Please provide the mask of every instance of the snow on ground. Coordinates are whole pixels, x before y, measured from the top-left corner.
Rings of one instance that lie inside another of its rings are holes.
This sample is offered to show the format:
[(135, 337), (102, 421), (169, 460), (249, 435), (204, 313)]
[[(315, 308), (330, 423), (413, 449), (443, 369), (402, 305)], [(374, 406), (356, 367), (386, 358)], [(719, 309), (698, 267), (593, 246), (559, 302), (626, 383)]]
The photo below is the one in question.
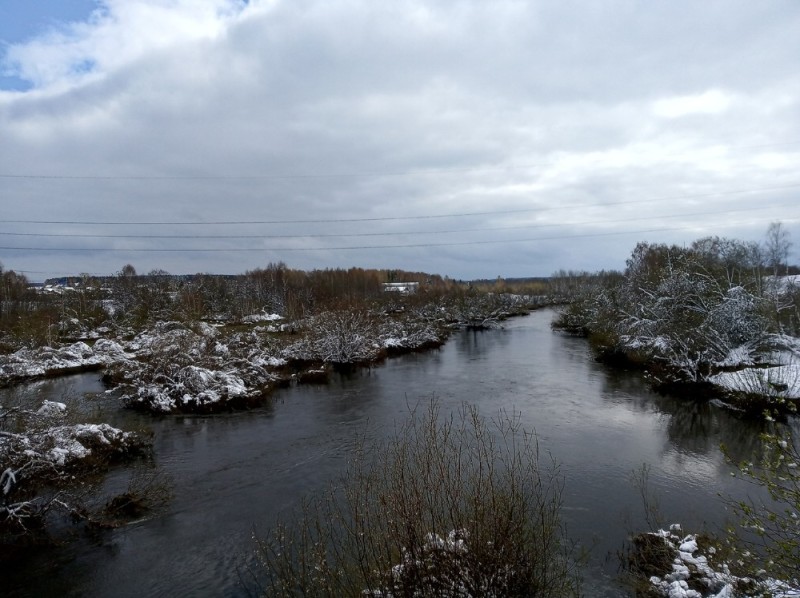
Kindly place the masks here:
[(624, 335), (620, 337), (620, 341), (626, 349), (637, 351), (638, 350), (652, 351), (658, 353), (667, 353), (671, 352), (672, 342), (669, 337), (663, 335), (659, 335), (652, 337), (637, 335)]
[(125, 451), (141, 442), (135, 433), (125, 432), (108, 424), (84, 424), (64, 425), (63, 420), (66, 415), (66, 406), (62, 403), (45, 401), (36, 413), (37, 417), (35, 429), (29, 429), (22, 433), (5, 433), (0, 439), (0, 462), (12, 471), (21, 469), (28, 462), (48, 462), (57, 467), (69, 466), (94, 454), (111, 454)]
[(252, 365), (263, 367), (279, 368), (285, 366), (288, 362), (284, 359), (280, 357), (261, 354), (257, 354), (249, 357), (248, 360)]
[(772, 397), (780, 397), (790, 399), (800, 399), (800, 364), (788, 365), (764, 368), (750, 368), (732, 372), (723, 372), (709, 377), (708, 381), (730, 392), (737, 392)]
[(649, 535), (662, 538), (666, 545), (674, 551), (675, 557), (672, 563), (672, 570), (664, 575), (650, 577), (650, 583), (660, 595), (670, 598), (731, 598), (740, 595), (739, 587), (745, 585), (758, 588), (759, 595), (769, 595), (773, 598), (800, 598), (800, 589), (791, 587), (784, 583), (773, 579), (755, 580), (734, 576), (726, 564), (714, 566), (709, 562), (715, 553), (713, 548), (708, 549), (709, 555), (702, 554), (699, 549), (696, 535), (683, 535), (680, 525), (674, 524), (668, 530), (660, 530)]
[(404, 347), (404, 339), (395, 337), (388, 337), (383, 340), (383, 345), (385, 348)]
[(146, 355), (156, 350), (165, 352), (171, 349), (180, 350), (187, 340), (197, 336), (190, 330), (182, 324), (178, 322), (158, 322), (153, 327), (140, 333), (132, 340), (126, 343), (126, 348), (129, 352)]
[(114, 341), (101, 339), (96, 342), (94, 348), (83, 342), (78, 342), (59, 348), (55, 348), (47, 346), (36, 349), (21, 349), (12, 354), (0, 356), (0, 382), (26, 378), (35, 378), (65, 371), (106, 366), (128, 358), (122, 347)]
[(245, 323), (270, 322), (278, 321), (283, 319), (283, 317), (277, 314), (271, 314), (262, 313), (258, 314), (253, 314), (242, 317), (242, 322)]
[(122, 400), (131, 406), (142, 406), (152, 411), (166, 413), (195, 408), (208, 408), (218, 403), (224, 403), (232, 399), (249, 397), (255, 394), (256, 390), (249, 388), (242, 378), (235, 373), (215, 370), (191, 365), (179, 369), (173, 376), (160, 379), (158, 383), (134, 383), (131, 389), (122, 396)]
[(768, 335), (756, 342), (751, 342), (737, 347), (730, 351), (724, 359), (714, 365), (726, 368), (739, 368), (734, 371), (724, 371), (708, 377), (709, 382), (727, 391), (793, 399), (800, 399), (800, 339), (785, 335)]
[(734, 348), (726, 355), (726, 357), (715, 364), (716, 366), (726, 368), (751, 366), (755, 364), (753, 357), (753, 345), (748, 343)]
[(53, 418), (64, 416), (66, 413), (66, 406), (64, 403), (45, 400), (36, 413), (42, 417)]

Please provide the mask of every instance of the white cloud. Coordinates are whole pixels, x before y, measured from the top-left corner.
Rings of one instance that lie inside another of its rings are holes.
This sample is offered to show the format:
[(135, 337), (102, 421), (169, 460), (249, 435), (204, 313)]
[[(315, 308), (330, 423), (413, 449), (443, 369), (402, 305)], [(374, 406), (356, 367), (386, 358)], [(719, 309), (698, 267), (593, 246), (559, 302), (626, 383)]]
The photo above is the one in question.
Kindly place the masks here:
[(38, 88), (79, 83), (85, 79), (109, 73), (148, 54), (219, 36), (244, 6), (237, 0), (102, 0), (87, 22), (73, 22), (49, 31), (39, 38), (26, 43), (12, 45), (7, 51), (5, 59), (7, 69), (32, 83)]
[[(798, 183), (794, 166), (800, 138), (800, 76), (795, 75), (800, 11), (794, 3), (743, 4), (679, 2), (642, 8), (623, 1), (589, 6), (580, 2), (465, 1), (278, 0), (246, 3), (221, 0), (114, 0), (103, 3), (90, 19), (11, 47), (3, 58), (34, 84), (30, 92), (0, 92), (0, 174), (64, 175), (90, 178), (0, 178), (7, 220), (122, 221), (258, 221), (319, 220), (323, 223), (198, 226), (14, 225), (18, 232), (68, 234), (240, 235), (240, 239), (116, 239), (114, 247), (211, 249), (206, 253), (45, 252), (0, 250), (2, 263), (19, 269), (113, 272), (129, 261), (141, 270), (238, 272), (280, 259), (296, 267), (371, 266), (433, 271), (458, 277), (546, 274), (561, 267), (620, 267), (636, 240), (691, 241), (700, 226), (708, 234), (760, 236), (770, 220), (800, 217), (784, 191), (737, 195), (732, 191), (766, 189)], [(0, 246), (82, 248), (112, 246), (109, 239), (61, 237), (0, 237)], [(400, 217), (514, 211), (500, 214), (442, 219), (388, 220)], [(747, 227), (737, 210), (758, 198), (765, 210), (747, 214)], [(517, 223), (548, 224), (543, 228), (478, 231)], [(720, 212), (717, 218), (682, 217), (699, 211), (697, 205)], [(285, 236), (356, 234), (352, 237), (289, 238)], [(626, 233), (616, 237), (587, 237), (597, 231)], [(476, 241), (491, 245), (429, 246)], [(261, 252), (222, 252), (256, 246)], [(633, 233), (660, 228), (677, 229), (660, 233)], [(430, 247), (384, 248), (404, 244)]]
[(717, 115), (727, 111), (734, 101), (734, 97), (719, 90), (709, 90), (701, 94), (688, 95), (657, 100), (653, 106), (654, 113), (658, 116), (668, 118), (678, 118), (690, 115)]

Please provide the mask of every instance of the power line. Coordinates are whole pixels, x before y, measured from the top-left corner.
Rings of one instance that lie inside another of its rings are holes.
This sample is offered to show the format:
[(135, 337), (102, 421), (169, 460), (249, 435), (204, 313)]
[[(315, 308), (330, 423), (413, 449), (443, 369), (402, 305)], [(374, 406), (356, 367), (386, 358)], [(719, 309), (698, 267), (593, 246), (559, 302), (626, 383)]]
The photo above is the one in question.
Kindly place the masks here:
[(759, 193), (800, 188), (800, 182), (785, 185), (737, 190), (671, 196), (642, 200), (632, 200), (594, 204), (572, 204), (564, 206), (554, 206), (508, 210), (480, 211), (444, 214), (383, 217), (351, 218), (301, 219), (291, 220), (240, 220), (218, 221), (97, 221), (75, 220), (2, 220), (0, 223), (11, 224), (37, 224), (82, 225), (90, 226), (99, 225), (151, 226), (153, 225), (190, 226), (225, 225), (303, 224), (316, 224), (366, 222), (382, 222), (412, 220), (426, 220), (482, 216), (495, 216), (541, 212), (564, 209), (589, 208), (601, 208), (613, 206), (649, 204), (661, 202)]
[(327, 251), (422, 248), (480, 245), (512, 243), (521, 243), (556, 240), (566, 240), (580, 238), (619, 236), (657, 232), (688, 230), (695, 227), (691, 226), (678, 226), (626, 231), (620, 231), (597, 233), (587, 233), (517, 239), (485, 240), (475, 240), (459, 242), (429, 243), (421, 243), (390, 245), (375, 245), (328, 247), (268, 247), (246, 248), (76, 248), (15, 247), (0, 246), (0, 250), (48, 252), (146, 253), (227, 253)]
[[(115, 234), (57, 233), (32, 233), (0, 231), (0, 236), (34, 237), (43, 238), (98, 238), (129, 239), (200, 239), (204, 240), (219, 239), (307, 239), (398, 236), (456, 234), (513, 230), (525, 230), (563, 226), (589, 226), (603, 224), (615, 224), (653, 219), (651, 215), (630, 218), (609, 220), (597, 220), (563, 223), (544, 223), (499, 227), (422, 231), (399, 231), (348, 233), (329, 233), (290, 235), (282, 234), (259, 234), (255, 235), (241, 234), (213, 235), (149, 235)], [(771, 210), (787, 206), (783, 205), (759, 205), (750, 207), (728, 210), (715, 210), (657, 216), (661, 219), (729, 214), (743, 212)]]

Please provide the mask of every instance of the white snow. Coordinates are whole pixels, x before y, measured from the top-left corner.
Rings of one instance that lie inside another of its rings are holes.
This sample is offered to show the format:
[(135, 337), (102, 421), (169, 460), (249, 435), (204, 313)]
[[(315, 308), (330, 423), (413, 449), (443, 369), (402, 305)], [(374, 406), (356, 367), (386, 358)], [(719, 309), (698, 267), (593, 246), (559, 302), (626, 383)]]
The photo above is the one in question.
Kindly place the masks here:
[(9, 355), (0, 356), (0, 380), (9, 379), (36, 378), (60, 371), (111, 365), (126, 360), (130, 358), (119, 344), (111, 340), (99, 339), (92, 348), (84, 342), (78, 342), (62, 347), (56, 348), (48, 346), (41, 347), (35, 350), (24, 348)]
[(729, 352), (724, 359), (723, 359), (715, 364), (721, 367), (735, 367), (750, 366), (754, 364), (752, 353), (753, 348), (751, 344), (744, 344), (736, 347)]
[(66, 406), (64, 403), (45, 400), (41, 406), (37, 411), (37, 414), (47, 417), (58, 417), (66, 414)]
[(245, 316), (241, 319), (243, 323), (270, 322), (275, 322), (284, 318), (278, 314), (273, 314), (261, 313), (259, 314), (253, 314)]
[(203, 406), (228, 400), (232, 398), (252, 396), (252, 392), (238, 374), (195, 366), (184, 366), (172, 378), (159, 384), (140, 384), (135, 387), (134, 394), (126, 394), (122, 398), (129, 403), (143, 405), (153, 411), (167, 413), (175, 411), (180, 407)]
[[(715, 569), (710, 565), (706, 556), (698, 553), (697, 535), (680, 536), (681, 530), (679, 525), (675, 524), (670, 527), (670, 531), (660, 530), (650, 535), (660, 537), (676, 552), (671, 571), (662, 577), (654, 576), (649, 579), (650, 583), (660, 595), (670, 598), (702, 598), (703, 594), (690, 588), (688, 582), (691, 579), (706, 588), (712, 598), (731, 598), (736, 595), (735, 589), (737, 584), (741, 579), (731, 574), (727, 566), (723, 564)], [(782, 582), (772, 579), (759, 582), (765, 593), (770, 591), (773, 598), (787, 598), (800, 596), (800, 589), (793, 588)], [(709, 554), (714, 554), (714, 550), (709, 550)]]
[(791, 399), (800, 399), (800, 363), (780, 366), (764, 368), (750, 368), (732, 372), (723, 372), (709, 377), (708, 381), (729, 391), (749, 393), (773, 397), (781, 397)]
[[(3, 447), (9, 453), (0, 456), (11, 458), (16, 453), (28, 459), (43, 459), (57, 466), (62, 467), (83, 459), (92, 454), (92, 447), (104, 447), (112, 451), (127, 446), (136, 438), (135, 434), (124, 432), (107, 424), (77, 424), (55, 426), (36, 431), (31, 431), (14, 436), (12, 445), (7, 443)], [(47, 413), (52, 410), (62, 411), (63, 404), (46, 402), (39, 411)]]
[(385, 348), (396, 347), (402, 347), (404, 344), (402, 339), (394, 337), (390, 337), (383, 340), (383, 345)]
[(209, 324), (201, 321), (196, 324), (197, 333), (205, 337), (213, 338), (219, 336), (220, 334), (218, 327)]
[(91, 450), (84, 447), (81, 443), (74, 439), (66, 438), (59, 438), (60, 444), (50, 450), (47, 454), (48, 458), (55, 464), (63, 467), (67, 462), (75, 460), (82, 459), (91, 454)]

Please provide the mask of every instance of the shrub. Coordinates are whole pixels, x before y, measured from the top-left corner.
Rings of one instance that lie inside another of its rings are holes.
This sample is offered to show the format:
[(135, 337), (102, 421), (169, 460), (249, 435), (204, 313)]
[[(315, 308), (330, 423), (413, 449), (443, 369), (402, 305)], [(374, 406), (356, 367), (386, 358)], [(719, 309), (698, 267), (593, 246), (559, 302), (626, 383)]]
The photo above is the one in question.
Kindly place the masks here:
[(409, 421), (384, 445), (372, 451), (359, 450), (341, 485), (310, 501), (288, 522), (281, 522), (267, 538), (257, 539), (259, 557), (266, 571), (265, 595), (275, 596), (569, 596), (578, 594), (577, 563), (572, 545), (567, 541), (560, 517), (563, 486), (556, 466), (542, 468), (536, 437), (521, 430), (516, 419), (504, 417), (487, 424), (473, 407), (464, 407), (457, 416), (442, 418), (435, 402), (422, 414), (412, 411)]
[(740, 526), (729, 528), (729, 543), (737, 548), (737, 557), (744, 563), (749, 563), (753, 570), (762, 569), (771, 576), (797, 586), (800, 582), (800, 452), (797, 439), (791, 433), (781, 432), (777, 429), (773, 432), (762, 434), (762, 454), (758, 463), (744, 462), (739, 464), (740, 473), (746, 479), (766, 489), (770, 500), (727, 500), (728, 504), (739, 518)]

